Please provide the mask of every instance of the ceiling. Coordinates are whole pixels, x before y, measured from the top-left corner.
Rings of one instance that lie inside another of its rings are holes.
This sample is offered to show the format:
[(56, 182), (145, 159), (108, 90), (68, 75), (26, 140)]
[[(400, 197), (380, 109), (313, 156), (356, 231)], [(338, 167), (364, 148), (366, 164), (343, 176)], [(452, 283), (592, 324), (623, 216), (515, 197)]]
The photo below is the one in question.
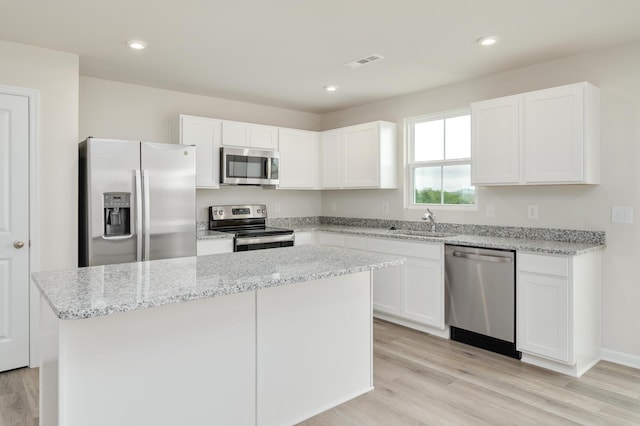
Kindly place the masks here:
[[(640, 0), (167, 0), (2, 0), (0, 7), (0, 39), (79, 54), (81, 75), (210, 96), (219, 97), (317, 113), (324, 113), (439, 86), (640, 38)], [(384, 59), (356, 69), (343, 64), (372, 53), (383, 55)], [(482, 48), (475, 43), (478, 38), (492, 34), (499, 36), (501, 41), (494, 46)], [(149, 47), (141, 52), (132, 51), (125, 44), (130, 39), (145, 40)], [(340, 86), (338, 91), (329, 94), (322, 89), (329, 84)]]

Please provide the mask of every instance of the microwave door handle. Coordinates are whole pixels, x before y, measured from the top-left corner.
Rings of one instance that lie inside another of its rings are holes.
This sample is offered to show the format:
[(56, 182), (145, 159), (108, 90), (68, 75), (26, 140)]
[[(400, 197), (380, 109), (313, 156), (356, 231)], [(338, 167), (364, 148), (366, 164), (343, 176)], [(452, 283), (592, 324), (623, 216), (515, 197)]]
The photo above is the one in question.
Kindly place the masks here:
[(264, 160), (266, 163), (266, 177), (267, 179), (271, 179), (271, 161), (270, 157), (266, 157)]

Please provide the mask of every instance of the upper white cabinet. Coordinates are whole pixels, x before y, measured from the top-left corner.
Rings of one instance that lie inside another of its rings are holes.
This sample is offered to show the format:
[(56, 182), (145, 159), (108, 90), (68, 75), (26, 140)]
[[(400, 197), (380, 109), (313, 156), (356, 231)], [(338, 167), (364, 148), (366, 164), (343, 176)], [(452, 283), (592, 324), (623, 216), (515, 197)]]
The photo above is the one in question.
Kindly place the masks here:
[(520, 180), (519, 106), (520, 102), (520, 96), (509, 96), (472, 104), (472, 133), (471, 156), (472, 160), (471, 177), (473, 184), (518, 184)]
[(378, 121), (322, 132), (322, 185), (324, 189), (373, 188), (397, 188), (397, 146), (396, 123)]
[(574, 84), (479, 102), (472, 103), (472, 183), (478, 185), (559, 184), (598, 184), (600, 179), (599, 89), (587, 82)]
[(230, 121), (222, 121), (222, 145), (229, 146), (236, 146), (259, 149), (278, 150), (278, 128), (276, 127), (249, 123)]
[(342, 165), (343, 161), (342, 138), (342, 133), (339, 129), (327, 131), (321, 133), (321, 181), (323, 189), (340, 189), (342, 186)]
[(321, 153), (320, 142), (320, 135), (318, 132), (281, 128), (280, 127), (278, 137), (280, 161), (279, 176), (279, 189), (319, 189), (321, 184), (320, 179), (320, 157)]
[(196, 145), (196, 188), (219, 188), (219, 165), (220, 157), (219, 150), (221, 143), (221, 121), (214, 119), (184, 115), (179, 115), (179, 143), (187, 145)]

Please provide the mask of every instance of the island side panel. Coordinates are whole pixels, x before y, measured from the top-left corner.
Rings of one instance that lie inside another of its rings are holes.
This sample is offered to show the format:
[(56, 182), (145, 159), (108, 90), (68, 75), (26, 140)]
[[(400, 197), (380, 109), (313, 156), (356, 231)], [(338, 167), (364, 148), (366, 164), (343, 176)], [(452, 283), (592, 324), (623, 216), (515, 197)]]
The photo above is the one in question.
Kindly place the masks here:
[(373, 389), (372, 364), (372, 330), (371, 271), (259, 290), (257, 296), (257, 352), (258, 390), (257, 425), (262, 426), (294, 424), (351, 399)]
[(58, 426), (59, 404), (59, 320), (54, 313), (46, 301), (41, 296), (40, 305), (40, 347), (39, 398), (40, 404), (39, 408), (40, 426)]
[(60, 321), (60, 426), (135, 426), (144, 425), (165, 426), (197, 424), (255, 425), (255, 331), (255, 291), (81, 320)]

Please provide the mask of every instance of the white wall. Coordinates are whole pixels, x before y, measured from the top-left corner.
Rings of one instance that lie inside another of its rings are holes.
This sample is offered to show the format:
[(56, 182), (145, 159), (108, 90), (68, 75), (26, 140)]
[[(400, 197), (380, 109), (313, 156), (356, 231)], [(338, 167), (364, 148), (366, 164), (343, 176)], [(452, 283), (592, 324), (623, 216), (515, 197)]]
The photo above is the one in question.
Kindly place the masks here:
[[(164, 143), (177, 143), (172, 137), (179, 114), (185, 114), (309, 130), (319, 130), (321, 119), (320, 115), (261, 105), (195, 95), (80, 76), (80, 139), (90, 136), (152, 141)], [(208, 219), (206, 207), (213, 204), (256, 203), (266, 204), (270, 217), (317, 216), (320, 212), (321, 194), (316, 191), (304, 191), (264, 190), (260, 188), (231, 186), (216, 190), (197, 190), (198, 220), (204, 221)]]
[(38, 137), (39, 166), (37, 172), (38, 176), (40, 219), (38, 226), (41, 238), (33, 244), (31, 249), (39, 252), (40, 270), (69, 268), (77, 266), (77, 178), (78, 80), (79, 67), (77, 55), (3, 41), (0, 40), (0, 57), (2, 61), (0, 68), (0, 84), (35, 89), (40, 91), (40, 103)]
[[(603, 345), (606, 349), (635, 356), (634, 362), (640, 364), (640, 341), (635, 330), (640, 322), (640, 286), (638, 282), (636, 265), (640, 256), (640, 128), (640, 41), (616, 47), (582, 54), (493, 75), (478, 79), (323, 115), (322, 128), (326, 129), (381, 119), (397, 122), (401, 130), (403, 118), (469, 106), (469, 102), (581, 81), (588, 81), (601, 88), (601, 184), (596, 186), (559, 186), (479, 188), (479, 210), (465, 212), (445, 210), (435, 211), (439, 221), (448, 222), (599, 230), (606, 231), (608, 244), (603, 256)], [(350, 217), (385, 217), (397, 219), (418, 220), (423, 210), (404, 210), (404, 189), (390, 191), (326, 191), (322, 197), (322, 214)], [(635, 214), (633, 225), (610, 224), (611, 205), (633, 206)], [(528, 220), (526, 212), (529, 204), (539, 205), (539, 220)], [(488, 204), (495, 205), (495, 218), (486, 217), (485, 209)], [(389, 215), (382, 214), (382, 202), (390, 203)], [(329, 205), (335, 201), (337, 212), (331, 214)]]

